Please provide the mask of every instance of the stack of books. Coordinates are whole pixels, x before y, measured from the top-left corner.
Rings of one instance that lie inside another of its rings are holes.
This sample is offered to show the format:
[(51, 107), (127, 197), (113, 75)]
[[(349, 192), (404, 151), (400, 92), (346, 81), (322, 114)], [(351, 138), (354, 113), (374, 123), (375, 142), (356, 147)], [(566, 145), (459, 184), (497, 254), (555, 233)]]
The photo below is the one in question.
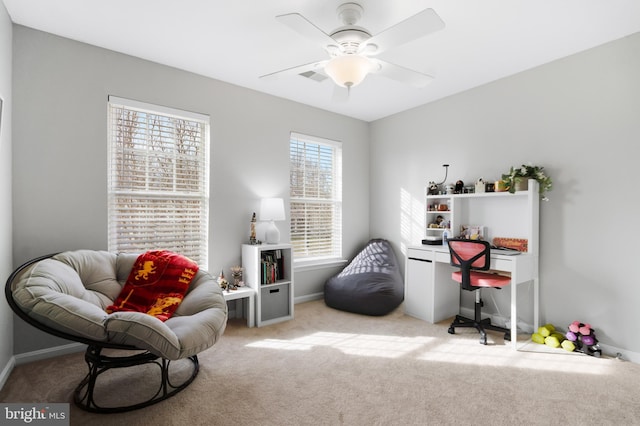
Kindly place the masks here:
[(263, 251), (261, 255), (261, 284), (272, 284), (280, 280), (284, 279), (284, 260), (282, 250)]

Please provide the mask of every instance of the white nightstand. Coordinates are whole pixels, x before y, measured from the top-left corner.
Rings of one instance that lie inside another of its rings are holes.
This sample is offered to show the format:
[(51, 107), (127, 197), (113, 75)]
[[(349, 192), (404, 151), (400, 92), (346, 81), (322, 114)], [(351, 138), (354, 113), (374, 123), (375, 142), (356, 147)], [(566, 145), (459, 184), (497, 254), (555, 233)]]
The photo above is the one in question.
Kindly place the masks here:
[(235, 290), (227, 291), (229, 290), (223, 290), (223, 294), (225, 301), (237, 300), (244, 299), (248, 299), (246, 309), (243, 309), (247, 318), (247, 327), (254, 327), (255, 323), (255, 298), (256, 290), (247, 286), (243, 286), (239, 287)]

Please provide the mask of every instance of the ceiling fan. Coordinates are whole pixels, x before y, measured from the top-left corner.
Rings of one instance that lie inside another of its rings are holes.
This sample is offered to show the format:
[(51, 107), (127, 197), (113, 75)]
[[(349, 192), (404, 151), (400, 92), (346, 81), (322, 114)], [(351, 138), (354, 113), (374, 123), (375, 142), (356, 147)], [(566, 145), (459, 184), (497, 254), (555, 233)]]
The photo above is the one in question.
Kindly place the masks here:
[(337, 85), (349, 89), (361, 83), (369, 73), (376, 73), (398, 81), (418, 87), (425, 87), (433, 78), (429, 75), (381, 60), (376, 56), (388, 49), (398, 46), (442, 29), (446, 26), (433, 9), (428, 8), (374, 35), (364, 28), (356, 25), (364, 13), (363, 7), (359, 3), (350, 2), (340, 5), (337, 9), (337, 14), (343, 25), (328, 34), (323, 31), (299, 13), (293, 13), (276, 16), (277, 20), (319, 45), (328, 53), (329, 58), (260, 76), (264, 78), (301, 74), (312, 71), (330, 77)]

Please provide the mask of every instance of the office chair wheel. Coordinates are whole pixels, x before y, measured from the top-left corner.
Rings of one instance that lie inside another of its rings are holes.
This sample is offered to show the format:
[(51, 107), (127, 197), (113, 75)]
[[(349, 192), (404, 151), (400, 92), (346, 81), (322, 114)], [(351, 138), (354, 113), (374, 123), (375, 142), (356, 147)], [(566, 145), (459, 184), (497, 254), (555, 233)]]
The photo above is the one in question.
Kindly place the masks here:
[(453, 327), (449, 327), (448, 332), (450, 334), (455, 334), (455, 328)]
[(480, 338), (480, 344), (485, 345), (487, 345), (487, 340), (486, 333), (485, 335), (481, 335)]
[(504, 334), (504, 340), (507, 341), (511, 341), (511, 335), (510, 331)]

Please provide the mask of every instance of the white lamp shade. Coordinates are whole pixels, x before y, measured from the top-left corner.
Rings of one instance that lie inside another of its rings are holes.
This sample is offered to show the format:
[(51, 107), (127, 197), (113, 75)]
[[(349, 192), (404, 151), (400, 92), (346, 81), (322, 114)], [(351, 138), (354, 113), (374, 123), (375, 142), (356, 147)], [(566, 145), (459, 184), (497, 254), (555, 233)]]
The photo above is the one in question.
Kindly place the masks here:
[(284, 203), (282, 198), (264, 198), (261, 200), (260, 213), (260, 220), (267, 221), (278, 221), (285, 220), (285, 216)]
[(325, 67), (325, 71), (332, 79), (338, 85), (349, 88), (357, 85), (361, 83), (367, 75), (373, 69), (373, 65), (369, 59), (363, 56), (356, 54), (348, 54), (332, 58)]

